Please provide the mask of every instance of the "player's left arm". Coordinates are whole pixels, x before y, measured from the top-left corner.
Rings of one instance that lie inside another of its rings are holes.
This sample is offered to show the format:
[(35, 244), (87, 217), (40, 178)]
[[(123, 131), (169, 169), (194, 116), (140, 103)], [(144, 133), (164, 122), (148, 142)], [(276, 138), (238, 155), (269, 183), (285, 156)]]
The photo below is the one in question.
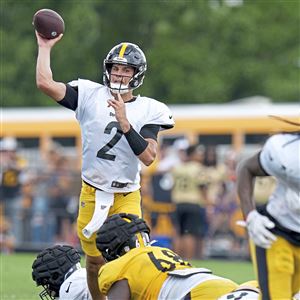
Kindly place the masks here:
[(130, 293), (130, 289), (127, 280), (124, 280), (124, 279), (114, 283), (109, 290), (107, 295), (107, 299), (110, 300), (130, 300), (131, 298)]
[(138, 156), (141, 161), (147, 166), (151, 165), (154, 160), (156, 157), (157, 153), (158, 143), (154, 140), (150, 138), (146, 138), (145, 141), (149, 143), (148, 144), (145, 150)]
[(245, 159), (238, 164), (237, 169), (237, 190), (238, 194), (241, 204), (242, 211), (245, 218), (245, 220), (250, 211), (255, 210), (255, 202), (253, 198), (253, 194), (255, 181), (255, 176), (268, 176), (262, 168), (259, 161), (259, 154), (261, 153), (257, 153), (249, 158)]
[(242, 211), (245, 219), (248, 232), (250, 237), (257, 246), (264, 248), (270, 248), (272, 244), (276, 239), (276, 237), (270, 230), (276, 226), (269, 218), (265, 216), (260, 214), (256, 209), (255, 202), (253, 198), (253, 193), (255, 181), (255, 177), (260, 176), (269, 176), (264, 170), (260, 163), (260, 153), (258, 153), (253, 156), (239, 163), (237, 170), (237, 189), (240, 200)]

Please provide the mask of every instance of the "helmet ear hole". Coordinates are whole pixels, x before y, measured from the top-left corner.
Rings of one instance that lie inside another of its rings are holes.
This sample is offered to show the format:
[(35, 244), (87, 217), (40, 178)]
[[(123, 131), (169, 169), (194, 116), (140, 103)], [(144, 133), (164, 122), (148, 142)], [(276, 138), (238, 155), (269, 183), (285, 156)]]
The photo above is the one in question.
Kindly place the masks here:
[(59, 273), (55, 272), (55, 274), (54, 272), (52, 276), (53, 280), (57, 280), (59, 277)]

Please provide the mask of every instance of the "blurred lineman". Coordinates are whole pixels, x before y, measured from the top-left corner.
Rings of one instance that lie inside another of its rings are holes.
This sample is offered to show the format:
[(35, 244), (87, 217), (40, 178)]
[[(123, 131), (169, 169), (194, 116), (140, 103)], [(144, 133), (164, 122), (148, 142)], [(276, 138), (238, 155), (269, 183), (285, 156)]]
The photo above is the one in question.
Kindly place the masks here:
[[(300, 290), (300, 132), (294, 133), (284, 133), (271, 136), (267, 141), (261, 151), (248, 159), (241, 162), (238, 166), (238, 179), (237, 183), (239, 196), (246, 224), (251, 241), (253, 262), (257, 270), (257, 274), (260, 288), (262, 295), (262, 299), (291, 299), (293, 295)], [(257, 176), (274, 176), (277, 180), (277, 185), (267, 204), (256, 209), (253, 198), (254, 178)]]
[[(67, 300), (92, 300), (88, 288), (86, 274), (86, 269), (80, 267), (80, 256), (77, 250), (71, 246), (67, 245), (55, 245), (44, 250), (39, 253), (33, 263), (32, 268), (32, 277), (38, 286), (43, 286), (43, 290), (39, 295), (42, 300), (52, 299)], [(250, 281), (240, 285), (233, 291), (219, 298), (218, 300), (235, 299), (248, 300), (252, 299), (253, 300), (258, 299), (259, 295), (258, 283), (255, 281)], [(293, 300), (300, 300), (300, 293), (294, 296)], [(122, 300), (119, 296), (117, 299)]]
[[(205, 205), (207, 200), (205, 187), (207, 181), (204, 177), (206, 171), (203, 165), (201, 165), (202, 157), (202, 153), (198, 145), (191, 145), (186, 150), (186, 160), (177, 166), (172, 171), (172, 175), (174, 183), (172, 190), (172, 200), (176, 205), (176, 212), (175, 216), (177, 225), (177, 237), (175, 243), (175, 251), (179, 253), (183, 258), (189, 259), (202, 258), (202, 240), (205, 234), (207, 225)], [(199, 245), (199, 253), (197, 253), (197, 242)]]
[(77, 250), (70, 246), (64, 245), (57, 245), (52, 247), (51, 247), (44, 250), (39, 253), (33, 263), (32, 268), (32, 277), (38, 286), (43, 286), (44, 290), (39, 295), (41, 299), (45, 299), (74, 300), (92, 300), (88, 289), (87, 282), (86, 269), (80, 267), (80, 255)]
[(39, 89), (62, 105), (74, 111), (81, 127), (82, 137), (82, 186), (77, 224), (78, 235), (83, 249), (87, 257), (87, 265), (88, 285), (94, 300), (101, 299), (97, 279), (98, 270), (104, 262), (95, 244), (96, 232), (108, 215), (121, 212), (133, 213), (141, 216), (140, 175), (141, 161), (148, 166), (154, 161), (157, 153), (157, 135), (160, 130), (172, 128), (174, 124), (172, 114), (165, 104), (150, 98), (133, 95), (133, 90), (142, 85), (147, 67), (145, 55), (138, 46), (130, 43), (121, 43), (110, 50), (103, 64), (103, 85), (87, 80), (79, 79), (68, 84), (54, 81), (50, 65), (50, 53), (53, 46), (61, 39), (62, 35), (56, 39), (48, 40), (42, 38), (36, 33), (39, 51), (37, 60), (36, 75), (36, 83)]
[[(252, 280), (254, 281), (250, 281), (243, 283), (237, 287), (234, 291), (223, 296), (218, 299), (219, 300), (259, 300), (260, 295), (260, 291), (258, 283), (256, 280)], [(292, 299), (293, 300), (300, 300), (300, 293), (296, 293)]]
[(145, 221), (137, 216), (129, 214), (117, 214), (109, 217), (100, 228), (96, 241), (98, 247), (107, 262), (99, 271), (99, 286), (102, 293), (112, 300), (151, 300), (156, 299), (161, 300), (170, 299), (174, 300), (178, 299), (199, 299), (214, 300), (221, 296), (234, 290), (238, 285), (230, 280), (225, 278), (213, 275), (210, 270), (202, 268), (193, 268), (189, 262), (185, 261), (170, 249), (153, 246), (150, 245), (149, 234), (150, 230)]

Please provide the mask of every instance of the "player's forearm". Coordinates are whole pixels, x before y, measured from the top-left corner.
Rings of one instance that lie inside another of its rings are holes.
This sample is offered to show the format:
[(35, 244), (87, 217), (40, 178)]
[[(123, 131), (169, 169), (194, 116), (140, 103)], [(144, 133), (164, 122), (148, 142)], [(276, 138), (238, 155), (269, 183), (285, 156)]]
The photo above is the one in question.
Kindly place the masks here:
[(121, 128), (123, 132), (123, 133), (127, 133), (130, 130), (131, 126), (129, 122), (126, 117), (121, 118), (123, 119), (118, 118), (120, 119), (118, 120)]
[(64, 98), (66, 90), (65, 84), (58, 82), (54, 82), (50, 62), (50, 54), (51, 48), (41, 47), (40, 46), (37, 60), (36, 71), (36, 84), (39, 89), (46, 94), (55, 100), (58, 101)]
[(147, 166), (151, 165), (155, 159), (156, 158), (157, 150), (157, 145), (156, 141), (155, 141), (151, 139), (146, 139), (146, 140), (148, 143), (147, 148), (139, 155), (139, 159)]
[(53, 80), (52, 73), (50, 65), (50, 53), (51, 49), (49, 48), (40, 47), (39, 50), (37, 61), (36, 70), (36, 83), (38, 88), (42, 90), (44, 90), (51, 82)]
[(126, 139), (130, 147), (135, 155), (138, 156), (141, 161), (147, 166), (148, 166), (152, 163), (155, 158), (156, 154), (156, 148), (154, 148), (154, 142), (156, 145), (156, 141), (155, 141), (151, 139), (146, 139), (142, 136), (128, 123), (130, 125), (130, 129), (127, 131), (123, 131)]
[(241, 207), (245, 220), (248, 214), (248, 213), (254, 209), (255, 209), (255, 203), (253, 199), (253, 192), (254, 188), (255, 178), (252, 174), (247, 167), (244, 162), (243, 162), (238, 165), (237, 172), (237, 191), (241, 206)]

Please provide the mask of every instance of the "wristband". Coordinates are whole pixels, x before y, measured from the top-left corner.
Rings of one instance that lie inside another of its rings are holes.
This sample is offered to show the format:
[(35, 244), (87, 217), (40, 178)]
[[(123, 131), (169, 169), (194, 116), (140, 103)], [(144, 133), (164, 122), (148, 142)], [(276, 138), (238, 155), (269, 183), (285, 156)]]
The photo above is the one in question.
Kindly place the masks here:
[(130, 130), (124, 134), (127, 140), (129, 145), (133, 151), (136, 156), (140, 155), (147, 147), (149, 143), (137, 132), (134, 129), (130, 124)]

